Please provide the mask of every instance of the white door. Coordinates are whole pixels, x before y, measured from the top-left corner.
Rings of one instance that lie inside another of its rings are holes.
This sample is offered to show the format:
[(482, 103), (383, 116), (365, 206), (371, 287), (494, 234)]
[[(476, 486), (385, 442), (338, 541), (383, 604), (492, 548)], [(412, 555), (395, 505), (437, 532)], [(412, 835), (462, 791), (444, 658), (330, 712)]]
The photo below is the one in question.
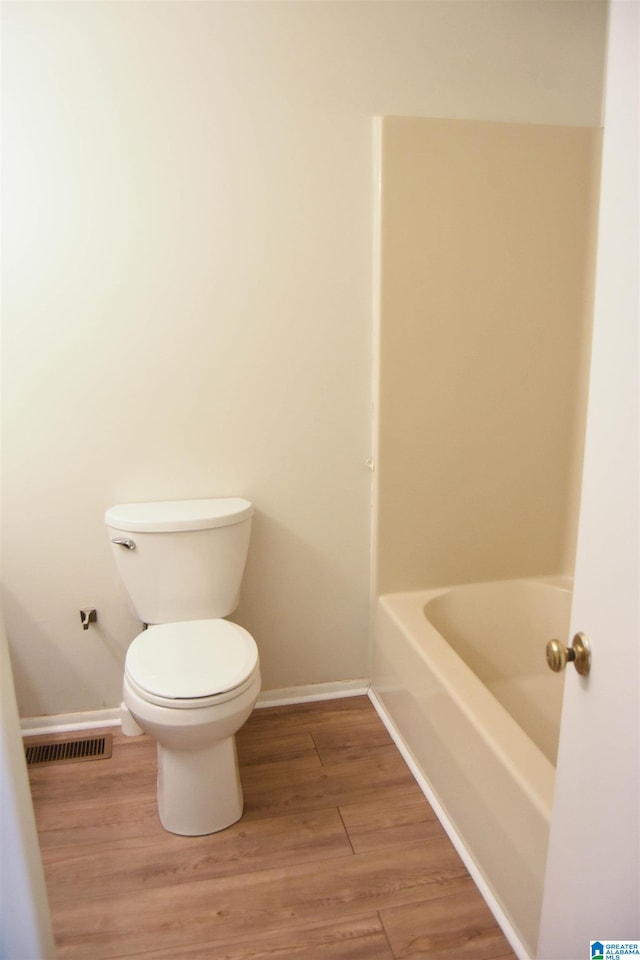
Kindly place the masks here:
[(581, 679), (569, 663), (567, 669), (555, 797), (538, 953), (540, 960), (588, 960), (590, 940), (640, 940), (640, 685), (638, 411), (639, 242), (638, 68), (640, 13), (639, 0), (616, 0), (611, 4), (604, 123), (603, 162), (594, 327), (585, 459), (571, 634), (583, 630), (590, 638), (592, 649), (591, 675)]

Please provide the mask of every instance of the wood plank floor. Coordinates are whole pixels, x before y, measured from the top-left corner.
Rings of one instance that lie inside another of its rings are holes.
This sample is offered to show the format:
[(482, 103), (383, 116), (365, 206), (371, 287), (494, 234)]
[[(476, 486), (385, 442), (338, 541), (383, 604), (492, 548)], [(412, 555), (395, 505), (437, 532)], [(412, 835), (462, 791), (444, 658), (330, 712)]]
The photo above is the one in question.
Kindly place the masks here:
[(182, 838), (163, 831), (156, 813), (154, 745), (147, 737), (126, 738), (115, 732), (112, 759), (29, 769), (59, 960), (303, 960), (490, 960), (515, 956), (367, 697), (256, 710), (237, 738), (245, 801), (244, 818), (225, 831), (204, 837)]

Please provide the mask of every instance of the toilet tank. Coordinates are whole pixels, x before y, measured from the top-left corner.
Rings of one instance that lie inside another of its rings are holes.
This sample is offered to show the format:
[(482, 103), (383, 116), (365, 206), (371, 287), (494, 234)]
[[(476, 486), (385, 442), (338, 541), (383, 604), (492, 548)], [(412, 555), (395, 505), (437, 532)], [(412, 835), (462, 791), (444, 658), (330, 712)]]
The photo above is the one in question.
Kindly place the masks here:
[(251, 502), (241, 498), (216, 498), (212, 499), (119, 504), (106, 511), (105, 519), (117, 568), (137, 616), (145, 624), (158, 624), (178, 621), (226, 617), (237, 607), (248, 550), (253, 509)]

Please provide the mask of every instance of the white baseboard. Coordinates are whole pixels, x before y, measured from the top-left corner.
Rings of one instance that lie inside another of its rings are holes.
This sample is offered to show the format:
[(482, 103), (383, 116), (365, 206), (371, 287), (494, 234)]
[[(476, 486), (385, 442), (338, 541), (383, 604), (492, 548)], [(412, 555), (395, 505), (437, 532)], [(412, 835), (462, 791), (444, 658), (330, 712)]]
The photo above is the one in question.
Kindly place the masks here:
[(432, 790), (430, 785), (389, 715), (375, 693), (374, 689), (370, 687), (368, 696), (375, 709), (437, 817), (476, 885), (519, 960), (531, 960), (530, 954), (510, 922), (471, 855)]
[(370, 680), (363, 678), (346, 681), (336, 681), (298, 686), (294, 687), (262, 691), (259, 696), (256, 707), (262, 708), (317, 701), (337, 699), (367, 694), (370, 686)]
[[(264, 691), (260, 693), (256, 707), (260, 708), (308, 702), (334, 699), (367, 694), (370, 682), (365, 678), (348, 681), (337, 681)], [(21, 718), (21, 731), (23, 736), (31, 736), (63, 733), (88, 729), (121, 725), (121, 706), (112, 708), (68, 714)]]
[(120, 725), (120, 708), (116, 707), (94, 711), (86, 711), (77, 713), (23, 718), (20, 721), (22, 736), (37, 736), (105, 727)]

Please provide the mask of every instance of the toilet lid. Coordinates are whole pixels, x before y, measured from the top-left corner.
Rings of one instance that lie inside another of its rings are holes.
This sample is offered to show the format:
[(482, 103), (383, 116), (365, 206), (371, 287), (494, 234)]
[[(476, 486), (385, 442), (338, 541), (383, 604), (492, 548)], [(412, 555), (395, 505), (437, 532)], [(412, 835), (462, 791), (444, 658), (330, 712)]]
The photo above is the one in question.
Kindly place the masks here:
[(139, 687), (153, 695), (171, 699), (190, 699), (207, 697), (232, 690), (244, 683), (256, 668), (258, 661), (257, 647), (251, 634), (239, 625), (224, 619), (181, 622), (152, 626), (135, 638), (127, 651), (125, 666), (126, 672)]

